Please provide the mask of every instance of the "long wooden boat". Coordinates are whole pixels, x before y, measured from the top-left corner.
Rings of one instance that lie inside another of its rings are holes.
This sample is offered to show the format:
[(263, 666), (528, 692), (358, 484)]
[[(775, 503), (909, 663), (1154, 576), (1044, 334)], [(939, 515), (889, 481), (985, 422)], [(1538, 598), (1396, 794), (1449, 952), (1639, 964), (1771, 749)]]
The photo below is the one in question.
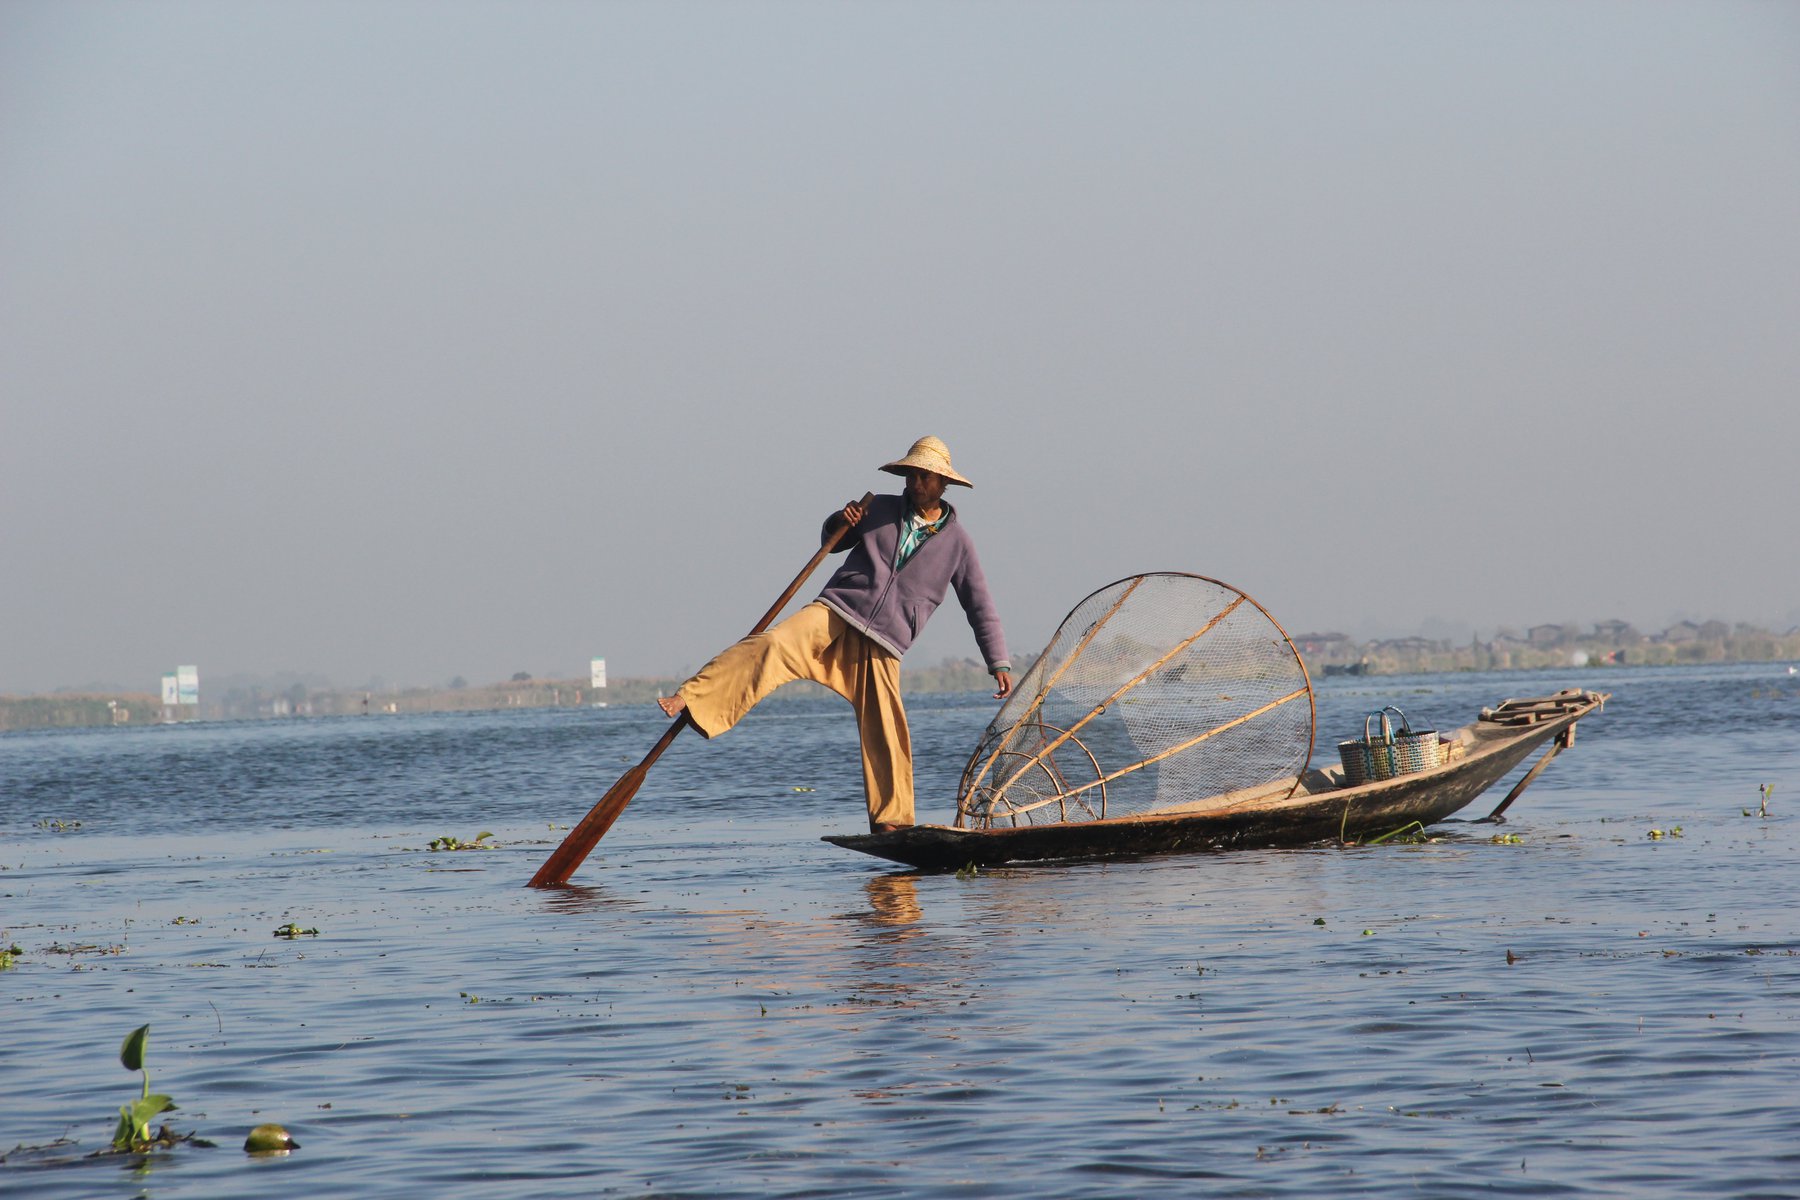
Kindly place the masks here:
[(1576, 723), (1602, 707), (1608, 694), (1568, 689), (1547, 697), (1504, 701), (1483, 711), (1479, 720), (1446, 736), (1447, 760), (1434, 768), (1347, 787), (1342, 767), (1305, 771), (1297, 787), (1292, 777), (1261, 787), (1193, 801), (1137, 815), (1076, 822), (1006, 825), (978, 829), (923, 824), (892, 832), (826, 836), (823, 841), (921, 869), (950, 870), (1007, 863), (1103, 858), (1243, 848), (1304, 845), (1328, 841), (1359, 842), (1438, 822), (1466, 807), (1547, 742), (1549, 749), (1488, 817), (1496, 821), (1559, 751), (1573, 744)]

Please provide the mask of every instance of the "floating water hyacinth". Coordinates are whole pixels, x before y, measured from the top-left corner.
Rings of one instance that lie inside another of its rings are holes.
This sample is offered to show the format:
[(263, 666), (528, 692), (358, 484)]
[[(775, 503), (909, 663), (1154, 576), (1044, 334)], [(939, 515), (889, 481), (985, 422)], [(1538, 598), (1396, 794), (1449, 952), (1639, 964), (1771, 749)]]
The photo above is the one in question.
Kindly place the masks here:
[(155, 1141), (149, 1133), (149, 1121), (164, 1112), (178, 1108), (169, 1096), (151, 1093), (149, 1075), (144, 1062), (149, 1024), (144, 1024), (129, 1034), (121, 1045), (120, 1060), (127, 1070), (143, 1072), (142, 1093), (140, 1099), (120, 1107), (120, 1118), (112, 1140), (112, 1148), (118, 1151), (144, 1150)]
[(471, 841), (464, 841), (454, 836), (446, 835), (434, 839), (427, 844), (427, 849), (434, 852), (441, 851), (464, 851), (485, 849), (491, 847), (482, 843), (494, 836), (491, 831), (482, 831)]

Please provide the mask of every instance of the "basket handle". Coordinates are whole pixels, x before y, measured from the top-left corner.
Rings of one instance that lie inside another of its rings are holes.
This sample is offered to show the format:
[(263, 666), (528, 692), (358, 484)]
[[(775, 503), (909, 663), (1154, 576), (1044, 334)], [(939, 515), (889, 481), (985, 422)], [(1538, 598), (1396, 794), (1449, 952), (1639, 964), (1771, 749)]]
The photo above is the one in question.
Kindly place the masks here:
[[(1365, 718), (1365, 730), (1363, 739), (1365, 743), (1372, 746), (1377, 744), (1392, 745), (1394, 738), (1392, 726), (1387, 716), (1387, 709), (1369, 712)], [(1370, 725), (1378, 720), (1380, 727), (1380, 735), (1379, 744)]]
[(1411, 736), (1412, 732), (1409, 721), (1404, 712), (1398, 707), (1390, 705), (1382, 709), (1382, 713), (1392, 712), (1398, 715), (1400, 724), (1399, 725), (1398, 736)]

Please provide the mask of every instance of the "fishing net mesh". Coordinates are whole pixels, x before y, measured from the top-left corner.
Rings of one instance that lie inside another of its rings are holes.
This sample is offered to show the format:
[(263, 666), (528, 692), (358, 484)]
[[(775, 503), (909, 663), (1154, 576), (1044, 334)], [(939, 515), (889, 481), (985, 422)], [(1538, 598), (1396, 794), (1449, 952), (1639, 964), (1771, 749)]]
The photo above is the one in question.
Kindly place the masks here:
[(1183, 807), (1221, 794), (1300, 778), (1311, 756), (1315, 707), (1307, 673), (1288, 637), (1260, 605), (1233, 587), (1202, 577), (1178, 572), (1132, 576), (1091, 594), (1064, 619), (1041, 656), (1019, 681), (987, 730), (962, 779), (958, 796), (958, 821), (978, 828), (1091, 820)]

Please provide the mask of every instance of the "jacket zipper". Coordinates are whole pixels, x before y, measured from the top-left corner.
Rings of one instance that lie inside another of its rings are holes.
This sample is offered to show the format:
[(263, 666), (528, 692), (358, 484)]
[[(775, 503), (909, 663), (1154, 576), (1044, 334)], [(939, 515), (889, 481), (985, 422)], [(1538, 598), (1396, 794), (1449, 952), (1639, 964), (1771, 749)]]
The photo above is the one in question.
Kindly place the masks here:
[[(881, 611), (900, 571), (910, 564), (924, 548), (924, 542), (898, 567), (890, 568), (890, 575), (871, 612), (860, 631), (865, 637), (869, 636), (872, 625), (873, 617)], [(895, 550), (898, 551), (898, 538)], [(936, 537), (934, 532), (931, 537)], [(929, 536), (925, 541), (930, 541)]]

